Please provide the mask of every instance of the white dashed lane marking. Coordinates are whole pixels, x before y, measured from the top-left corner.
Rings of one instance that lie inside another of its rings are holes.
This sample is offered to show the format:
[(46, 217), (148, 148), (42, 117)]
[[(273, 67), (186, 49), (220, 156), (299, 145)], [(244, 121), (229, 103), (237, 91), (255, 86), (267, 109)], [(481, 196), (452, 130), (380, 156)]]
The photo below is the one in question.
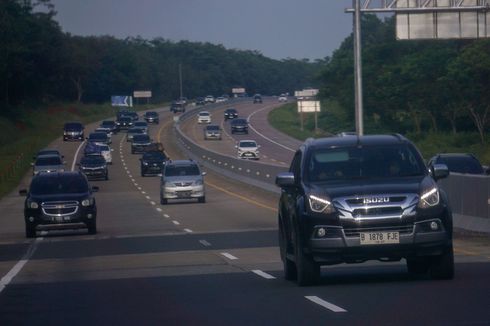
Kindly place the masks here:
[(208, 241), (204, 240), (199, 240), (199, 241), (202, 245), (206, 247), (210, 247), (211, 245)]
[(275, 277), (267, 273), (260, 270), (252, 270), (252, 272), (266, 279), (275, 279)]
[(221, 255), (231, 260), (238, 260), (238, 258), (228, 253), (221, 253)]
[(325, 308), (334, 312), (347, 312), (346, 310), (340, 307), (326, 301), (316, 296), (305, 296), (306, 299), (311, 301)]

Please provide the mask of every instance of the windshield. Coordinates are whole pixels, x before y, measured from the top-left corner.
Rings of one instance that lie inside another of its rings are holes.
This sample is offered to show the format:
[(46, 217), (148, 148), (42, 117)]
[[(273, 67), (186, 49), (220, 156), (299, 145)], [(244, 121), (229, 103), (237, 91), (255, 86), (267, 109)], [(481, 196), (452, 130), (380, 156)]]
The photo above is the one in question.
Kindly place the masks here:
[(133, 142), (149, 142), (150, 140), (149, 136), (147, 135), (140, 135), (138, 134), (133, 137)]
[(93, 155), (89, 156), (86, 156), (82, 158), (80, 163), (83, 165), (84, 164), (105, 164), (106, 161), (105, 161), (104, 157), (103, 157), (99, 155)]
[(421, 176), (425, 174), (425, 166), (418, 154), (414, 149), (408, 146), (370, 146), (358, 148), (317, 149), (312, 152), (309, 158), (309, 163), (306, 172), (306, 178), (311, 182), (316, 182), (336, 180), (341, 180), (365, 178), (387, 178), (413, 176)]
[(55, 156), (50, 156), (52, 157), (39, 157), (36, 161), (35, 165), (39, 166), (58, 165), (62, 165), (61, 159), (59, 157)]
[(199, 116), (208, 116), (211, 115), (207, 112), (201, 112), (200, 111)]
[(255, 142), (251, 141), (244, 141), (240, 142), (239, 148), (240, 147), (257, 147), (257, 144)]
[(143, 160), (160, 160), (162, 161), (166, 159), (166, 157), (163, 153), (159, 152), (148, 152), (143, 154)]
[(67, 130), (81, 130), (83, 128), (81, 124), (79, 123), (67, 123), (66, 125), (65, 123), (64, 129)]
[(56, 194), (77, 193), (82, 193), (88, 191), (88, 183), (82, 178), (78, 175), (64, 175), (61, 177), (41, 177), (33, 178), (30, 188), (30, 192), (34, 195), (52, 195)]
[(214, 130), (212, 131), (216, 130), (218, 130), (221, 128), (218, 126), (207, 126), (206, 129), (209, 130)]
[(232, 121), (232, 124), (237, 125), (242, 125), (247, 124), (247, 120), (243, 119), (236, 119)]
[(107, 138), (107, 134), (103, 133), (92, 133), (94, 134), (90, 134), (89, 139), (92, 140), (106, 140)]
[(106, 121), (102, 122), (101, 126), (106, 127), (110, 127), (114, 126), (115, 123), (112, 121)]
[(192, 165), (170, 165), (165, 168), (165, 176), (169, 177), (178, 176), (192, 176), (199, 175), (199, 168), (194, 164)]

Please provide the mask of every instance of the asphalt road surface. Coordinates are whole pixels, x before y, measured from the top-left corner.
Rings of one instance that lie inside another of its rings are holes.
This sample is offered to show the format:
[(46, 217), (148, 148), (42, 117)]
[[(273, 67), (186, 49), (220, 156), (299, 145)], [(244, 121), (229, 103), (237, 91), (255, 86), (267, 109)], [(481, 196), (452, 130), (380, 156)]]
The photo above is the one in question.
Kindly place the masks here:
[[(131, 154), (123, 132), (113, 136), (113, 164), (110, 168), (110, 181), (93, 181), (101, 189), (96, 195), (98, 207), (98, 234), (87, 235), (86, 230), (41, 232), (34, 240), (24, 238), (23, 199), (16, 191), (0, 200), (0, 325), (429, 325), (490, 325), (490, 249), (487, 237), (459, 237), (455, 240), (456, 256), (456, 278), (450, 281), (434, 281), (424, 277), (414, 279), (409, 276), (404, 263), (385, 263), (371, 262), (359, 265), (342, 265), (322, 268), (322, 282), (316, 286), (301, 288), (283, 279), (277, 243), (276, 217), (277, 195), (224, 177), (212, 171), (206, 175), (206, 204), (200, 204), (195, 201), (176, 201), (164, 206), (159, 205), (159, 177), (140, 177), (138, 155)], [(249, 116), (253, 129), (250, 135), (262, 145), (262, 163), (288, 164), (296, 143), (267, 127), (266, 112), (277, 103), (270, 101), (259, 104), (243, 103), (235, 105), (241, 115)], [(172, 137), (173, 118), (167, 109), (162, 109), (161, 123), (150, 127), (152, 138), (165, 144), (166, 151), (174, 159), (183, 158)], [(61, 150), (70, 169), (78, 157), (79, 143), (58, 141), (50, 145)], [(203, 141), (203, 146), (234, 155), (232, 144), (239, 137), (218, 142)], [(186, 125), (183, 129), (198, 140), (202, 126)], [(227, 104), (213, 112), (213, 119), (222, 122), (222, 110)], [(18, 188), (27, 188), (30, 179), (27, 175)], [(259, 137), (259, 132), (274, 142)]]

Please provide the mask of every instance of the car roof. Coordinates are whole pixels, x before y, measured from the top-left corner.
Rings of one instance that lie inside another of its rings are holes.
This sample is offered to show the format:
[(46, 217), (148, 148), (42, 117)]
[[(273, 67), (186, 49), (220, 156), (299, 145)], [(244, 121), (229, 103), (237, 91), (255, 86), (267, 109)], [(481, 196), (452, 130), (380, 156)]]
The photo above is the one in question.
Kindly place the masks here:
[(390, 145), (396, 144), (409, 143), (409, 140), (401, 135), (397, 134), (391, 135), (375, 135), (353, 136), (343, 136), (331, 137), (315, 139), (311, 138), (306, 140), (305, 145), (309, 146), (327, 148), (345, 147), (362, 146)]
[(255, 140), (245, 139), (246, 140), (242, 140), (238, 141), (241, 143), (242, 142), (252, 142), (256, 143), (256, 141)]
[(469, 153), (441, 153), (434, 155), (442, 158), (455, 157), (469, 157), (474, 158), (474, 155)]
[(198, 165), (196, 161), (190, 160), (172, 160), (168, 162), (167, 165)]
[(197, 114), (210, 114), (210, 112), (208, 111), (201, 111)]
[(41, 154), (43, 155), (38, 155), (36, 158), (36, 159), (41, 158), (60, 158), (60, 155), (56, 154)]

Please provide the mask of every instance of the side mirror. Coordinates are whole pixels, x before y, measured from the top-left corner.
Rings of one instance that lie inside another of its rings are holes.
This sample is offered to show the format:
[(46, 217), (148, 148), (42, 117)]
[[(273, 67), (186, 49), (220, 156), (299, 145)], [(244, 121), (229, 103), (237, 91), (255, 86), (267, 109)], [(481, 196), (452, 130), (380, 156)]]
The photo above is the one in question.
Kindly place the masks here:
[(22, 196), (27, 196), (27, 190), (26, 189), (22, 189), (20, 190), (19, 191), (19, 195)]
[(437, 181), (438, 180), (445, 178), (449, 176), (449, 170), (446, 164), (434, 164), (430, 169), (432, 177)]
[(109, 151), (113, 152), (115, 150), (111, 148), (111, 150)]
[(291, 172), (282, 172), (277, 175), (276, 178), (275, 182), (277, 186), (283, 188), (290, 187), (295, 185), (295, 178), (293, 173)]
[(201, 173), (202, 175), (203, 176), (207, 175), (207, 172), (203, 172)]

